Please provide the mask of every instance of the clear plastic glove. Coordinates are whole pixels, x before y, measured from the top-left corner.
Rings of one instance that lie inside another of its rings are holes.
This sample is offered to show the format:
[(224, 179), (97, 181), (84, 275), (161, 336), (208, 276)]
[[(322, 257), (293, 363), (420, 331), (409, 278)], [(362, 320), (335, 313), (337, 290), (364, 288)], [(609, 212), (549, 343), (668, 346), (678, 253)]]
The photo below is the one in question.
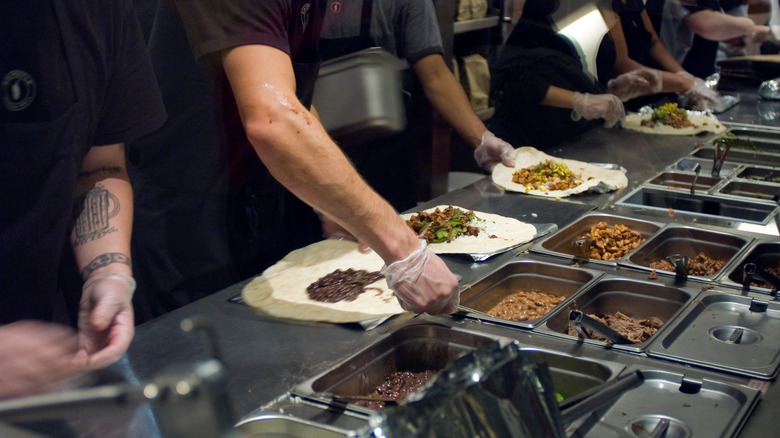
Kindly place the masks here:
[(610, 128), (614, 126), (625, 117), (625, 110), (621, 101), (618, 97), (612, 94), (592, 94), (575, 92), (572, 101), (573, 108), (572, 113), (572, 119), (576, 121), (582, 118), (589, 120), (600, 118), (605, 120), (605, 127)]
[(360, 241), (340, 225), (319, 211), (315, 210), (321, 222), (321, 226), (323, 235), (326, 239), (343, 240), (348, 240), (360, 243), (359, 244), (359, 251), (363, 253), (367, 253), (371, 251), (371, 247)]
[(491, 131), (486, 131), (482, 137), (481, 144), (474, 150), (474, 157), (479, 166), (490, 173), (498, 163), (502, 163), (508, 167), (514, 167), (514, 155), (515, 149), (507, 142), (497, 137)]
[(679, 95), (684, 99), (683, 106), (703, 110), (712, 107), (717, 107), (720, 103), (720, 94), (716, 91), (708, 87), (703, 79), (696, 77), (685, 71), (681, 71), (676, 73), (694, 82), (693, 84), (689, 89)]
[(640, 96), (652, 95), (658, 93), (662, 90), (663, 82), (662, 72), (654, 69), (638, 69), (620, 75), (608, 81), (608, 89), (610, 93), (616, 95), (624, 102)]
[(61, 390), (69, 379), (88, 372), (85, 362), (76, 360), (78, 349), (78, 336), (72, 328), (61, 325), (36, 321), (18, 321), (0, 327), (0, 399), (46, 393)]
[(87, 364), (94, 369), (103, 368), (119, 360), (126, 351), (134, 335), (134, 323), (132, 298), (136, 285), (135, 280), (129, 275), (117, 272), (101, 272), (88, 279), (83, 285), (79, 311), (78, 323), (80, 348), (87, 354)]
[(459, 290), (457, 280), (440, 258), (428, 249), (426, 240), (420, 240), (420, 247), (404, 259), (384, 267), (381, 272), (385, 277), (389, 286), (395, 293), (402, 308), (416, 313), (443, 314), (451, 314), (457, 310), (459, 302)]

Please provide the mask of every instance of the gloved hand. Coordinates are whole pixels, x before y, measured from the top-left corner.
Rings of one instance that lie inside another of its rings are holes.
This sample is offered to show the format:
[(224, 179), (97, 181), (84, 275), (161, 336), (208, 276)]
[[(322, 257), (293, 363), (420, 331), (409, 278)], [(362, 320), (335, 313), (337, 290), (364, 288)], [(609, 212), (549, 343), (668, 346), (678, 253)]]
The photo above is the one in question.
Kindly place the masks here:
[(509, 167), (514, 167), (514, 155), (515, 149), (507, 142), (497, 137), (491, 131), (486, 131), (482, 137), (481, 144), (474, 150), (474, 157), (479, 166), (489, 172), (500, 162)]
[(663, 82), (662, 71), (653, 69), (638, 69), (620, 75), (608, 81), (608, 88), (610, 93), (616, 95), (624, 102), (640, 96), (650, 95), (658, 93), (662, 90)]
[(315, 210), (321, 222), (321, 224), (323, 235), (326, 239), (342, 240), (348, 240), (360, 243), (359, 244), (359, 251), (363, 253), (367, 253), (371, 251), (371, 247), (360, 241), (340, 225), (319, 211)]
[(427, 240), (420, 240), (420, 247), (402, 260), (392, 263), (381, 270), (387, 281), (389, 286), (395, 293), (400, 304), (403, 309), (419, 313), (426, 312), (430, 314), (448, 314), (453, 313), (457, 310), (459, 302), (458, 282), (441, 259), (427, 248)]
[(99, 273), (89, 278), (83, 285), (79, 311), (78, 322), (80, 349), (86, 353), (87, 365), (93, 368), (103, 368), (119, 360), (127, 349), (134, 335), (134, 324), (132, 298), (136, 285), (135, 279), (124, 273), (107, 271)]
[(67, 380), (88, 372), (85, 362), (75, 360), (78, 350), (78, 336), (72, 328), (57, 324), (29, 320), (31, 321), (20, 321), (0, 326), (0, 399), (25, 396), (62, 390)]
[(573, 108), (572, 115), (572, 119), (576, 121), (582, 118), (590, 120), (602, 117), (605, 121), (604, 127), (610, 128), (616, 125), (619, 121), (625, 117), (625, 111), (620, 98), (612, 94), (592, 94), (575, 92), (572, 101)]
[(703, 79), (696, 77), (685, 71), (679, 71), (678, 74), (694, 82), (693, 85), (687, 90), (680, 94), (684, 101), (683, 106), (702, 110), (719, 105), (720, 103), (720, 94), (716, 91), (707, 87)]

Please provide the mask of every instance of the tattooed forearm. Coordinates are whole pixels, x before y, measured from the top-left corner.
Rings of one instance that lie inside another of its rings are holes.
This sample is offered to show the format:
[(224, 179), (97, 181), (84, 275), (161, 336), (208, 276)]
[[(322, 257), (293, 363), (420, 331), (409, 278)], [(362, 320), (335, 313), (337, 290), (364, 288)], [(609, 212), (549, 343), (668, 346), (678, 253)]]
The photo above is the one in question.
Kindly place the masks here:
[(113, 175), (120, 174), (123, 169), (119, 166), (113, 166), (111, 167), (103, 167), (96, 169), (88, 171), (80, 172), (79, 174), (79, 178), (87, 178), (95, 174), (104, 173), (108, 175)]
[(118, 230), (110, 224), (110, 220), (118, 214), (120, 210), (119, 199), (105, 188), (103, 185), (99, 183), (92, 189), (76, 201), (74, 215), (74, 223), (75, 237), (74, 246), (78, 246), (97, 239), (107, 234), (112, 233)]
[(106, 253), (97, 257), (93, 260), (82, 270), (81, 275), (83, 280), (88, 279), (91, 274), (98, 269), (99, 269), (113, 263), (121, 263), (132, 267), (130, 257), (121, 253)]

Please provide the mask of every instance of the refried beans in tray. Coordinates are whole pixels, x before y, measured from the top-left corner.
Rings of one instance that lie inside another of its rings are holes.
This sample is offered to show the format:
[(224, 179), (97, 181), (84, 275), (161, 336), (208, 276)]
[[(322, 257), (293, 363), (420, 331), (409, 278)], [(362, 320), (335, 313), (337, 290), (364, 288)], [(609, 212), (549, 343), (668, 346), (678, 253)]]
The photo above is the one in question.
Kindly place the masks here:
[(486, 313), (497, 318), (514, 321), (521, 321), (532, 320), (540, 318), (546, 314), (556, 306), (566, 299), (565, 297), (534, 291), (519, 291), (506, 297)]

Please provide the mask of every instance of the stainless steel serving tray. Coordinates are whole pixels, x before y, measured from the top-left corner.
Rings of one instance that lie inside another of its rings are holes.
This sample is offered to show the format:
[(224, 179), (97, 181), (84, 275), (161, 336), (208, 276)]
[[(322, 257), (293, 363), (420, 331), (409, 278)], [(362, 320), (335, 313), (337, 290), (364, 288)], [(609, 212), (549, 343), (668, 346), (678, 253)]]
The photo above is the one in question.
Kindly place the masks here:
[(327, 405), (292, 395), (288, 393), (278, 398), (268, 405), (253, 412), (240, 419), (234, 427), (245, 437), (270, 438), (355, 438), (362, 436), (362, 432), (368, 428), (368, 422), (365, 416), (347, 411), (330, 409)]
[[(482, 334), (429, 323), (421, 323), (403, 327), (332, 368), (297, 385), (291, 390), (291, 394), (327, 405), (334, 405), (352, 412), (368, 415), (375, 411), (355, 404), (336, 401), (340, 397), (368, 395), (389, 375), (398, 371), (443, 370), (457, 357), (493, 342), (498, 342), (503, 345), (510, 342), (518, 342), (508, 338), (498, 337), (491, 338)], [(570, 397), (615, 377), (626, 367), (621, 364), (608, 361), (599, 361), (571, 356), (564, 353), (533, 347), (521, 347), (533, 362), (547, 362), (555, 390), (566, 397)]]
[(642, 384), (622, 394), (606, 409), (599, 411), (575, 431), (571, 431), (568, 436), (600, 438), (609, 437), (629, 438), (648, 437), (661, 422), (668, 423), (665, 433), (655, 436), (668, 438), (717, 437), (724, 438), (733, 437), (741, 430), (760, 398), (759, 390), (740, 385), (733, 385), (707, 379), (695, 380), (679, 373), (633, 366), (626, 369), (626, 373), (640, 370), (645, 379)]
[[(746, 149), (738, 149), (732, 148), (728, 154), (726, 160), (727, 163), (736, 163), (749, 164), (766, 165), (775, 167), (780, 166), (780, 153)], [(704, 146), (694, 151), (691, 155), (696, 158), (699, 158), (712, 163), (715, 156), (715, 147)]]
[(648, 181), (647, 184), (668, 189), (676, 189), (690, 191), (691, 186), (695, 181), (694, 192), (708, 192), (723, 181), (721, 178), (715, 178), (703, 175), (696, 176), (693, 172), (688, 173), (675, 171), (664, 171)]
[(579, 291), (593, 281), (602, 276), (603, 272), (581, 268), (568, 267), (550, 263), (528, 260), (515, 260), (504, 265), (488, 276), (461, 292), (461, 313), (472, 318), (523, 328), (533, 328), (549, 318), (552, 311), (539, 318), (525, 321), (514, 321), (490, 316), (488, 312), (507, 296), (520, 291), (536, 291), (566, 298), (557, 306), (563, 306)]
[[(688, 278), (707, 282), (716, 280), (748, 245), (754, 238), (734, 234), (673, 224), (669, 224), (661, 231), (646, 241), (625, 259), (620, 261), (619, 265), (630, 268), (651, 271), (650, 263), (678, 254), (692, 258), (702, 252), (709, 257), (723, 260), (727, 263), (715, 275), (705, 276), (690, 275)], [(656, 270), (657, 275), (676, 276), (675, 272)]]
[[(700, 167), (700, 176), (707, 176), (711, 175), (713, 164), (713, 158), (708, 159), (692, 157), (684, 157), (667, 168), (669, 171), (682, 172), (694, 175), (693, 171), (688, 170), (692, 164), (698, 164)], [(740, 169), (742, 165), (727, 161), (722, 164), (720, 174), (721, 178), (726, 178), (730, 176)]]
[(767, 379), (776, 377), (780, 366), (780, 303), (763, 301), (740, 295), (734, 295), (716, 291), (705, 291), (688, 307), (673, 328), (667, 331), (648, 347), (646, 352), (649, 356), (667, 359), (747, 376)]
[[(579, 219), (545, 239), (541, 240), (530, 248), (531, 252), (539, 253), (572, 259), (579, 259), (576, 249), (572, 246), (573, 242), (590, 232), (591, 228), (601, 222), (605, 222), (611, 227), (618, 224), (622, 224), (639, 233), (646, 239), (658, 232), (662, 227), (663, 223), (610, 214), (593, 212), (586, 214)], [(592, 259), (587, 259), (588, 262), (613, 266), (618, 265), (616, 260), (607, 261)], [(577, 261), (582, 263), (585, 259)]]
[[(719, 283), (725, 286), (737, 288), (743, 288), (744, 265), (748, 263), (754, 263), (760, 268), (764, 270), (775, 267), (780, 266), (780, 242), (775, 241), (771, 242), (766, 240), (756, 239), (743, 253), (739, 259), (733, 263), (723, 276), (718, 279)], [(755, 286), (751, 286), (748, 291), (772, 294), (772, 289), (770, 288)]]
[[(604, 347), (635, 353), (642, 353), (651, 342), (671, 326), (684, 307), (700, 293), (699, 289), (687, 287), (670, 287), (657, 282), (633, 280), (621, 277), (607, 275), (594, 283), (587, 289), (576, 296), (565, 306), (559, 306), (553, 315), (542, 324), (533, 330), (537, 332)], [(629, 317), (643, 319), (655, 316), (665, 323), (656, 333), (645, 342), (634, 344), (614, 344), (592, 339), (584, 339), (568, 334), (569, 324), (569, 313), (576, 308), (586, 314), (613, 314), (619, 311)]]

